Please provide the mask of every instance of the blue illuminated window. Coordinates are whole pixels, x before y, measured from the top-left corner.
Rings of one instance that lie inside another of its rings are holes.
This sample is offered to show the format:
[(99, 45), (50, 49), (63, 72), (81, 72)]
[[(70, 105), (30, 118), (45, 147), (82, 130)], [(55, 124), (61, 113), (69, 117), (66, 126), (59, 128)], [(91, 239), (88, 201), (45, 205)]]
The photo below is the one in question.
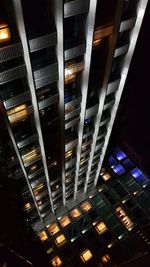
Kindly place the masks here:
[(114, 153), (118, 160), (120, 161), (127, 157), (125, 153), (118, 148), (115, 148), (114, 151)]
[(121, 175), (126, 172), (125, 171), (125, 170), (121, 164), (116, 164), (118, 165), (115, 165), (111, 167), (116, 174)]
[(118, 162), (116, 158), (111, 155), (108, 161), (109, 166), (112, 166), (117, 164)]
[(138, 183), (143, 184), (147, 182), (148, 180), (148, 179), (139, 168), (135, 167), (137, 168), (134, 168), (133, 171), (132, 169), (130, 173), (131, 173), (134, 178), (135, 178)]

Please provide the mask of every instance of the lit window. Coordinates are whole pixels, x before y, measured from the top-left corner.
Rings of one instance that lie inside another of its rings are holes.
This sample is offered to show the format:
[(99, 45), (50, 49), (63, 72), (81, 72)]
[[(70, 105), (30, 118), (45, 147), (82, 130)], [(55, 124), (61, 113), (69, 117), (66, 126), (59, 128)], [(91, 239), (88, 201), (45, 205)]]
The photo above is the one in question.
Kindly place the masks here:
[(64, 227), (65, 227), (71, 223), (71, 221), (69, 217), (69, 215), (68, 217), (67, 215), (63, 217), (60, 221), (61, 226)]
[(110, 179), (111, 177), (112, 176), (108, 173), (104, 173), (106, 174), (102, 175), (103, 180), (106, 181)]
[(90, 260), (93, 256), (90, 250), (86, 249), (85, 251), (80, 254), (80, 256), (83, 262), (86, 262)]
[(52, 247), (50, 248), (46, 251), (47, 254), (51, 254), (53, 252), (53, 248)]
[(48, 239), (48, 237), (45, 231), (43, 231), (39, 233), (39, 237), (41, 241), (44, 241)]
[(33, 171), (37, 169), (37, 165), (33, 165), (31, 168), (32, 172)]
[(80, 211), (76, 208), (74, 209), (70, 212), (70, 213), (73, 218), (77, 218), (81, 215)]
[(4, 23), (3, 23), (1, 24), (0, 25), (0, 43), (9, 41), (11, 38), (10, 30), (9, 29), (8, 24)]
[(73, 152), (74, 151), (70, 150), (65, 153), (65, 157), (66, 159), (72, 156)]
[(132, 176), (133, 176), (138, 183), (142, 184), (147, 182), (148, 180), (148, 178), (144, 175), (142, 171), (136, 167), (137, 168), (135, 168), (132, 170), (131, 171)]
[(93, 48), (98, 47), (100, 46), (103, 40), (104, 39), (99, 38), (101, 39), (97, 39), (93, 41)]
[(38, 195), (43, 188), (44, 188), (44, 184), (42, 183), (38, 185), (38, 187), (37, 185), (35, 189), (33, 189), (34, 195)]
[(25, 210), (29, 210), (31, 208), (31, 204), (28, 202), (27, 204), (26, 202), (24, 206)]
[(120, 207), (119, 206), (116, 210), (116, 212), (118, 216), (121, 220), (125, 227), (129, 230), (131, 230), (132, 229), (134, 224), (131, 220), (126, 214), (124, 210)]
[(22, 156), (23, 162), (23, 163), (27, 163), (35, 159), (37, 155), (37, 153), (36, 148), (32, 148), (32, 150), (31, 151), (27, 153)]
[(107, 263), (110, 259), (110, 256), (107, 254), (105, 254), (102, 258), (103, 263)]
[(98, 223), (95, 227), (96, 231), (100, 234), (102, 234), (107, 231), (107, 229), (106, 225), (102, 222), (100, 223)]
[(118, 148), (113, 149), (115, 150), (115, 153), (114, 153), (118, 160), (120, 161), (127, 157), (126, 154), (117, 147)]
[(28, 111), (26, 105), (27, 104), (22, 104), (24, 105), (21, 105), (11, 109), (8, 111), (7, 112), (8, 117), (11, 124), (16, 123), (19, 121), (21, 121), (21, 120), (26, 118), (28, 115)]
[(54, 267), (58, 267), (62, 265), (62, 263), (61, 259), (57, 256), (55, 257), (51, 260), (51, 262)]
[(126, 172), (125, 171), (125, 170), (121, 164), (116, 164), (118, 165), (111, 166), (111, 167), (116, 174), (120, 175)]
[(48, 227), (48, 229), (51, 235), (54, 235), (60, 231), (60, 229), (56, 223), (53, 224)]
[(59, 246), (63, 245), (66, 241), (65, 236), (62, 234), (58, 236), (57, 237), (55, 240), (55, 241), (57, 245), (58, 246)]
[(91, 210), (92, 207), (91, 206), (89, 202), (87, 201), (83, 203), (82, 202), (81, 209), (85, 212), (89, 212), (87, 211)]

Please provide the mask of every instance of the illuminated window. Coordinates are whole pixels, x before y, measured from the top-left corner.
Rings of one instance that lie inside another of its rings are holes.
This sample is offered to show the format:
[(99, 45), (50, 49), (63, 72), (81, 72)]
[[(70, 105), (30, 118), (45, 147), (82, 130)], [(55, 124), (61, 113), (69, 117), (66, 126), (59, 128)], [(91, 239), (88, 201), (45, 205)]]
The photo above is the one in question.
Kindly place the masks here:
[(96, 231), (100, 234), (102, 234), (107, 231), (107, 229), (106, 225), (102, 222), (100, 223), (98, 223), (95, 227)]
[(64, 227), (65, 227), (71, 223), (71, 221), (69, 217), (69, 215), (68, 217), (67, 215), (63, 217), (60, 221), (61, 226)]
[(27, 163), (35, 159), (37, 155), (37, 152), (35, 147), (33, 148), (31, 148), (33, 149), (29, 152), (23, 155), (22, 158), (24, 163)]
[(56, 223), (53, 224), (48, 227), (48, 229), (51, 235), (54, 235), (60, 231), (60, 229)]
[(70, 150), (65, 153), (65, 157), (66, 159), (72, 156), (73, 152), (74, 151)]
[(45, 231), (43, 231), (39, 233), (39, 237), (41, 241), (44, 241), (48, 239), (48, 237)]
[(131, 230), (132, 229), (134, 224), (131, 220), (126, 214), (124, 210), (120, 207), (119, 206), (116, 210), (116, 212), (118, 216), (121, 220), (125, 227), (129, 230)]
[(76, 208), (74, 209), (70, 212), (70, 213), (73, 218), (77, 218), (81, 215), (80, 211)]
[(57, 237), (55, 240), (55, 241), (57, 245), (58, 246), (62, 246), (66, 241), (65, 236), (62, 234), (58, 236)]
[(21, 121), (21, 120), (26, 118), (28, 115), (28, 111), (26, 105), (27, 104), (23, 104), (21, 105), (11, 109), (8, 111), (7, 112), (8, 117), (11, 124), (16, 123), (19, 121)]
[(105, 254), (102, 258), (103, 263), (107, 263), (110, 259), (110, 256), (107, 254)]
[(37, 165), (33, 165), (30, 169), (33, 171), (37, 169)]
[(10, 30), (9, 29), (8, 24), (4, 23), (3, 23), (1, 24), (0, 25), (0, 43), (9, 41), (11, 38)]
[(85, 212), (89, 212), (87, 211), (91, 210), (92, 207), (91, 206), (89, 202), (87, 201), (83, 203), (82, 202), (81, 209)]
[(52, 247), (50, 248), (46, 251), (47, 254), (51, 254), (53, 252), (53, 248)]
[(61, 259), (57, 256), (55, 257), (51, 260), (51, 262), (54, 267), (58, 267), (62, 265), (62, 263)]
[(101, 39), (97, 39), (93, 41), (93, 48), (98, 47), (100, 46), (103, 40), (104, 39), (99, 38)]
[(102, 175), (103, 180), (106, 181), (110, 179), (111, 177), (112, 176), (108, 173), (104, 173), (106, 174)]
[(28, 202), (27, 204), (26, 202), (24, 206), (25, 210), (29, 210), (31, 208), (31, 204)]
[(43, 188), (44, 188), (44, 184), (42, 183), (38, 185), (38, 187), (37, 185), (35, 189), (33, 189), (34, 195), (38, 195)]
[(86, 249), (85, 251), (80, 254), (80, 256), (83, 262), (86, 262), (90, 260), (93, 256), (90, 250)]

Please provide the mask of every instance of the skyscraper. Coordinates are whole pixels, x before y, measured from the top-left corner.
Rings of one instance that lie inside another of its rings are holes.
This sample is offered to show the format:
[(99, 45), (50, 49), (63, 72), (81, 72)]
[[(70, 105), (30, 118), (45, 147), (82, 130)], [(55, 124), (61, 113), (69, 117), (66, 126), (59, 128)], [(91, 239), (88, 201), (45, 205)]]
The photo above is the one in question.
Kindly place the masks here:
[[(33, 228), (43, 241), (49, 239), (45, 229), (46, 227), (52, 237), (58, 233), (54, 241), (57, 247), (66, 243), (66, 238), (64, 233), (59, 234), (60, 229), (57, 223), (50, 224), (59, 218), (61, 228), (71, 224), (71, 218), (80, 218), (81, 214), (93, 209), (88, 197), (96, 192), (97, 200), (94, 200), (102, 207), (106, 205), (97, 194), (97, 186), (102, 173), (102, 166), (119, 103), (126, 79), (147, 4), (147, 0), (127, 0), (115, 1), (91, 0), (87, 1), (81, 0), (67, 1), (57, 0), (53, 1), (47, 0), (29, 1), (13, 0), (8, 2), (3, 0), (0, 15), (0, 85), (1, 111), (20, 165), (16, 173), (21, 173), (21, 178), (25, 182), (22, 187), (24, 203), (24, 208), (33, 221)], [(107, 240), (111, 240), (111, 235), (103, 221), (99, 222), (95, 221), (96, 216), (93, 211), (93, 224), (98, 234), (105, 233)], [(134, 224), (121, 207), (117, 207), (115, 212), (129, 223), (131, 229)], [(83, 263), (93, 257), (92, 252), (86, 248), (80, 256)], [(63, 264), (60, 258), (54, 257), (50, 260), (53, 266), (59, 266)], [(103, 261), (109, 261), (109, 255), (105, 254)], [(72, 223), (71, 233), (77, 230)], [(107, 181), (109, 175), (104, 174)], [(69, 211), (71, 217), (65, 214)], [(113, 241), (106, 246), (112, 246)], [(70, 240), (74, 241), (73, 235)]]

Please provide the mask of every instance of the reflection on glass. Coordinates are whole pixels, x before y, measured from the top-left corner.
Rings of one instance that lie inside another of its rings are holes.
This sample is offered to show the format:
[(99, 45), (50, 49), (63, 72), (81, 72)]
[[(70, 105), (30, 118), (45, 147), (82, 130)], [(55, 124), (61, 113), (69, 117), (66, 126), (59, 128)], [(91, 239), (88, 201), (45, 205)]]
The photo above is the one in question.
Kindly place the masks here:
[(129, 231), (133, 228), (134, 224), (131, 220), (126, 214), (124, 210), (120, 207), (118, 207), (117, 209), (116, 207), (116, 212), (118, 216), (121, 220), (124, 225)]
[(48, 225), (48, 229), (51, 235), (55, 235), (56, 233), (60, 231), (60, 230), (57, 224), (55, 223), (53, 224), (49, 226)]
[(85, 250), (85, 251), (80, 254), (80, 256), (82, 260), (84, 263), (90, 260), (93, 256), (90, 250), (88, 249)]
[(70, 213), (73, 218), (77, 218), (81, 215), (80, 211), (76, 208), (74, 209), (70, 212)]
[(0, 26), (0, 43), (9, 41), (11, 38), (11, 36), (9, 28), (7, 23), (1, 23)]
[(95, 228), (99, 235), (100, 233), (100, 235), (107, 231), (107, 229), (106, 225), (102, 222), (100, 223), (98, 223), (95, 227)]
[(89, 212), (87, 211), (91, 210), (92, 206), (91, 205), (87, 200), (86, 202), (82, 203), (81, 208), (84, 212)]
[(51, 262), (54, 267), (58, 267), (62, 265), (62, 263), (61, 259), (57, 256), (55, 257), (51, 260)]
[(27, 118), (28, 114), (28, 111), (26, 105), (27, 104), (23, 104), (21, 105), (11, 109), (8, 111), (7, 112), (8, 117), (11, 124), (17, 123), (18, 122), (26, 118)]
[(65, 217), (61, 218), (60, 223), (62, 227), (65, 227), (71, 223), (71, 221), (69, 217), (70, 216), (65, 215), (67, 216), (63, 216)]
[(65, 236), (62, 234), (58, 236), (57, 237), (55, 240), (57, 246), (62, 246), (66, 241)]
[(48, 237), (45, 231), (43, 231), (39, 233), (39, 237), (41, 241), (44, 241), (48, 239)]

